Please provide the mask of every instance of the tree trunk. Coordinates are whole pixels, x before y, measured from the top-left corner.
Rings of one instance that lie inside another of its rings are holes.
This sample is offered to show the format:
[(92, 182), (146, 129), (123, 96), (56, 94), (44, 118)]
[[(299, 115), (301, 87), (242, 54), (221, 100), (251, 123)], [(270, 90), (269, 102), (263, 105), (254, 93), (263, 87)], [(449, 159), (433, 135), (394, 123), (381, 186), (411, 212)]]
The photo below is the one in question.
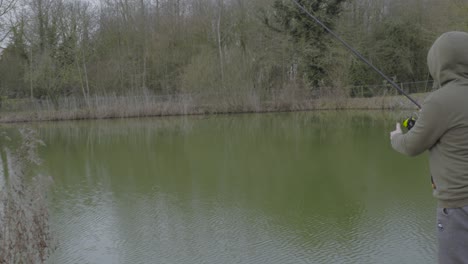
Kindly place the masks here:
[(29, 77), (30, 81), (30, 97), (32, 101), (34, 99), (33, 88), (33, 58), (32, 45), (30, 48), (30, 79)]
[(219, 1), (219, 9), (217, 23), (216, 32), (217, 30), (217, 38), (219, 54), (220, 67), (221, 77), (221, 82), (223, 90), (225, 88), (225, 84), (224, 82), (225, 78), (224, 73), (224, 59), (222, 47), (221, 36), (221, 18), (222, 12), (221, 14), (222, 8), (222, 1), (223, 0)]
[(85, 57), (83, 52), (82, 51), (83, 63), (83, 68), (84, 72), (85, 82), (87, 93), (87, 98), (88, 96), (87, 102), (89, 108), (89, 98), (90, 94), (89, 81), (87, 68), (86, 63)]

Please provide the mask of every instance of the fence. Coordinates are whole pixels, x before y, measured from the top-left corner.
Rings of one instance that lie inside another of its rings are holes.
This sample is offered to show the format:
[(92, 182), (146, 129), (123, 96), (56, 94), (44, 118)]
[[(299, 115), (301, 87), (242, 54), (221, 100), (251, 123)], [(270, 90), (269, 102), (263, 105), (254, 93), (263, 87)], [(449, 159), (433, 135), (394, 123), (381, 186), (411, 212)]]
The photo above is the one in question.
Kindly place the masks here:
[[(398, 91), (394, 87), (387, 83), (380, 85), (350, 86), (349, 89), (351, 97), (379, 97), (391, 95), (398, 95)], [(433, 90), (433, 81), (419, 81), (415, 82), (410, 82), (398, 83), (402, 90), (409, 94), (418, 93), (425, 93), (429, 92)]]

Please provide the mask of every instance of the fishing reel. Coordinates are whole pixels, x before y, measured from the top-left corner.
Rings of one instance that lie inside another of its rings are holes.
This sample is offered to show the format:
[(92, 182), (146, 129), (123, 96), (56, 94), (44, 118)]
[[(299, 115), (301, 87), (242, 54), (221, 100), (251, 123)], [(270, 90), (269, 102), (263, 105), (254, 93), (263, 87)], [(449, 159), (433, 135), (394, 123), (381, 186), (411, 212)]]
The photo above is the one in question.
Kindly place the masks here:
[(402, 122), (403, 127), (404, 127), (409, 131), (413, 128), (416, 123), (416, 118), (412, 117), (410, 117), (406, 119)]

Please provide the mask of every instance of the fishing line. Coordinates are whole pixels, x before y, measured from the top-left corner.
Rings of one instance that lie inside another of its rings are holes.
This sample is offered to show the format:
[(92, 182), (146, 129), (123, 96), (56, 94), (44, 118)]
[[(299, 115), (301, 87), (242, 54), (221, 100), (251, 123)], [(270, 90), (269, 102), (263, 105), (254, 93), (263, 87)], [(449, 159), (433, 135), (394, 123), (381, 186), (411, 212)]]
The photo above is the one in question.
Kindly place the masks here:
[(321, 26), (329, 33), (339, 41), (347, 48), (356, 56), (369, 66), (387, 81), (396, 89), (397, 89), (400, 94), (406, 97), (420, 109), (422, 108), (420, 104), (399, 87), (394, 81), (387, 76), (379, 69), (370, 62), (360, 53), (350, 45), (334, 32), (315, 16), (303, 6), (296, 0), (292, 0), (295, 4), (311, 18), (318, 24)]

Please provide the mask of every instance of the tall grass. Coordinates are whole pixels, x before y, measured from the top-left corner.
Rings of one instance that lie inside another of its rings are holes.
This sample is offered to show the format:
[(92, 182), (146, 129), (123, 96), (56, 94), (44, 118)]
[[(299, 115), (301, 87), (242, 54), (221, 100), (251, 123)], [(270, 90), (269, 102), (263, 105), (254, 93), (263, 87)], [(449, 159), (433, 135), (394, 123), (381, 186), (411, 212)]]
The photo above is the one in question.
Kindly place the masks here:
[(47, 206), (46, 195), (49, 188), (52, 182), (51, 178), (41, 175), (33, 175), (33, 178), (29, 177), (33, 172), (32, 168), (42, 163), (37, 154), (37, 147), (44, 144), (38, 138), (34, 130), (27, 129), (20, 129), (21, 144), (17, 146), (13, 143), (7, 143), (11, 140), (3, 134), (3, 142), (1, 152), (2, 173), (1, 177), (0, 208), (0, 263), (44, 263), (51, 252), (52, 246), (51, 233), (49, 227), (49, 215)]
[[(123, 96), (111, 95), (90, 97), (86, 100), (79, 97), (64, 97), (53, 103), (48, 100), (26, 100), (6, 103), (0, 116), (0, 122), (50, 121), (61, 120), (98, 119), (157, 116), (214, 114), (235, 113), (294, 111), (352, 109), (414, 109), (413, 105), (405, 98), (392, 94), (366, 98), (350, 98), (332, 92), (312, 91), (307, 91), (292, 87), (282, 90), (263, 93), (253, 91), (238, 93), (211, 93), (167, 95), (163, 96), (150, 94), (135, 96)], [(426, 95), (415, 95), (420, 102)]]

